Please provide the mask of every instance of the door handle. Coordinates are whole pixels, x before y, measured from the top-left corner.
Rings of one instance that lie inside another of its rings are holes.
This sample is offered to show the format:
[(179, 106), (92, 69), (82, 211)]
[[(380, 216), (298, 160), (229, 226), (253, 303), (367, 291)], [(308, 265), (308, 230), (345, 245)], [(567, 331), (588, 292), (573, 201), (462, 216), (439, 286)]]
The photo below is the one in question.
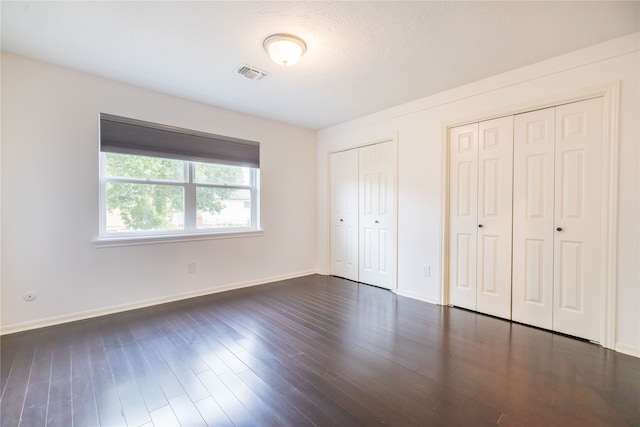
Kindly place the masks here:
[(481, 224), (479, 224), (478, 227), (481, 228), (484, 226)]
[(341, 219), (338, 221), (342, 222), (345, 220)]
[(556, 230), (560, 232), (560, 231), (564, 230), (560, 227), (559, 226)]
[(376, 225), (378, 223), (380, 222), (377, 220), (375, 220)]

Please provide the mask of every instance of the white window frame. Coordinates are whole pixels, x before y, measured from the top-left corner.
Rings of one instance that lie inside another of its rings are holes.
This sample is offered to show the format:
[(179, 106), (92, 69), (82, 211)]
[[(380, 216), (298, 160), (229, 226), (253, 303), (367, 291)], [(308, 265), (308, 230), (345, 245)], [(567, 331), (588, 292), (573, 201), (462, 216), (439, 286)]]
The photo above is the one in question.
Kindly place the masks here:
[[(264, 234), (260, 228), (259, 205), (259, 168), (250, 168), (249, 185), (227, 185), (195, 182), (195, 166), (197, 162), (182, 160), (184, 167), (184, 179), (180, 181), (161, 180), (140, 178), (115, 178), (106, 176), (106, 152), (99, 152), (100, 158), (99, 176), (100, 180), (99, 207), (99, 237), (95, 242), (96, 246), (117, 246), (169, 242), (187, 240), (194, 240), (251, 236)], [(184, 229), (176, 230), (148, 230), (117, 232), (108, 232), (106, 228), (107, 209), (106, 204), (106, 185), (112, 182), (155, 185), (169, 185), (183, 188), (184, 194)], [(196, 192), (198, 187), (243, 190), (250, 191), (251, 213), (251, 225), (247, 227), (223, 227), (198, 229), (196, 223), (197, 215)]]

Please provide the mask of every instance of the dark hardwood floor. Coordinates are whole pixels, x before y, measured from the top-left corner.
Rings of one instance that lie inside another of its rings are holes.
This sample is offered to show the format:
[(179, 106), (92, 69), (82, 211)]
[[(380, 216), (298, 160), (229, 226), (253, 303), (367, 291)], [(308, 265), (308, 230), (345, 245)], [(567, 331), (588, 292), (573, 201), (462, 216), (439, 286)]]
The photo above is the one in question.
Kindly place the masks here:
[(436, 306), (395, 295), (388, 291), (331, 277), (310, 276), (3, 337), (1, 341), (1, 426), (278, 426), (386, 425), (455, 426), (640, 426), (640, 360), (604, 349), (596, 345), (454, 308)]

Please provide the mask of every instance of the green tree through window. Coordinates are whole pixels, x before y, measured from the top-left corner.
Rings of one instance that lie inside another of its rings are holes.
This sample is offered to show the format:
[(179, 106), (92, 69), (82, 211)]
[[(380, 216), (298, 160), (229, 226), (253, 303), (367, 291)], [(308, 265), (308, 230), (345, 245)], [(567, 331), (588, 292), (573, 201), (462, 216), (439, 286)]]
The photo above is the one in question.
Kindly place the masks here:
[[(192, 187), (186, 187), (184, 183), (195, 184), (195, 202), (197, 211), (218, 214), (225, 208), (225, 201), (231, 198), (238, 191), (238, 187), (250, 186), (249, 168), (209, 163), (199, 163), (170, 159), (110, 153), (105, 153), (105, 177), (109, 178), (105, 186), (106, 210), (110, 213), (117, 212), (123, 222), (129, 230), (158, 230), (176, 228), (171, 224), (175, 214), (185, 214), (185, 192)], [(237, 188), (225, 188), (230, 185)]]

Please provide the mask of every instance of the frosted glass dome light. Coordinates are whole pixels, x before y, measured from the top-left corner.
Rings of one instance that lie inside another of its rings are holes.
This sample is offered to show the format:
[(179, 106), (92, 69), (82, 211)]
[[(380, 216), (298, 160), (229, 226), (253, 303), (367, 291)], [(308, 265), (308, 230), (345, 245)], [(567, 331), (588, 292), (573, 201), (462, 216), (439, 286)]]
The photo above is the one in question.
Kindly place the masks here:
[(272, 60), (276, 63), (283, 66), (291, 66), (298, 62), (300, 58), (306, 51), (307, 46), (303, 40), (298, 37), (288, 34), (273, 34), (265, 39), (263, 45), (265, 49), (269, 54)]

